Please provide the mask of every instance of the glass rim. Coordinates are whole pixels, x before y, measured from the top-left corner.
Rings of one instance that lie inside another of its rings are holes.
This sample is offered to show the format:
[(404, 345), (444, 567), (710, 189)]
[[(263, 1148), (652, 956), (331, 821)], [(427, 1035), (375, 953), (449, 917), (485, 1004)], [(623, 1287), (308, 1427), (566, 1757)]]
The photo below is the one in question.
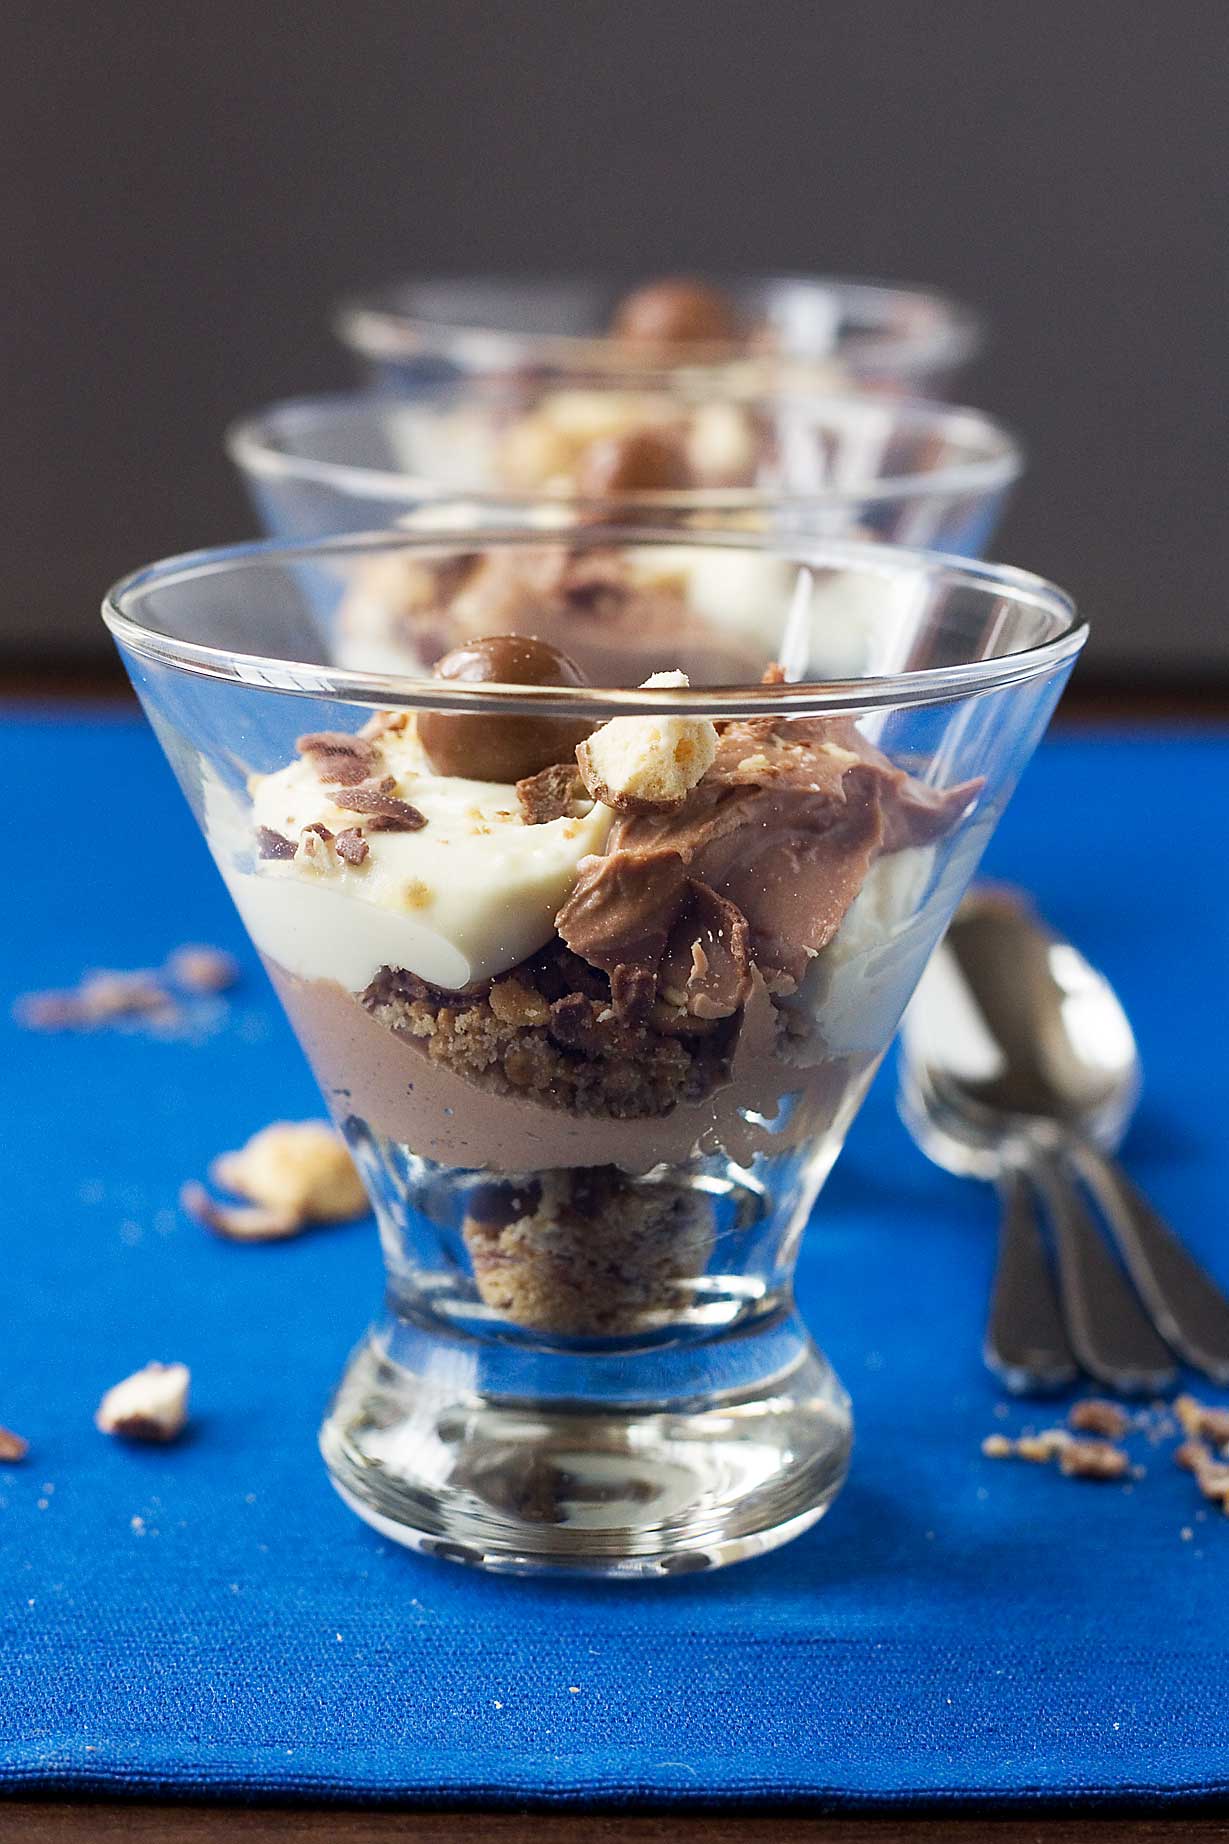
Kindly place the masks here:
[[(851, 486), (823, 487), (808, 491), (783, 491), (775, 487), (701, 487), (667, 491), (638, 490), (617, 496), (619, 506), (734, 511), (773, 505), (824, 508), (910, 500), (936, 494), (954, 497), (1004, 490), (1019, 478), (1027, 457), (1018, 436), (999, 419), (979, 409), (920, 398), (884, 399), (851, 393), (809, 393), (790, 390), (720, 393), (710, 399), (674, 382), (630, 383), (626, 374), (586, 374), (578, 389), (637, 391), (678, 399), (683, 405), (734, 402), (744, 408), (772, 409), (788, 405), (813, 410), (818, 419), (826, 408), (844, 419), (889, 411), (909, 427), (985, 443), (986, 456), (914, 472), (879, 477)], [(432, 503), (472, 498), (496, 506), (521, 505), (534, 498), (551, 505), (585, 508), (612, 504), (611, 495), (601, 499), (567, 492), (532, 494), (523, 489), (475, 488), (473, 492), (399, 470), (324, 460), (289, 452), (276, 444), (277, 421), (317, 421), (332, 426), (349, 416), (366, 414), (372, 421), (415, 405), (415, 399), (387, 398), (358, 392), (306, 394), (280, 400), (233, 420), (224, 433), (225, 452), (241, 471), (268, 479), (294, 479), (365, 499), (409, 498)], [(460, 379), (454, 386), (462, 399), (477, 381)], [(493, 376), (482, 381), (493, 393), (503, 381)]]
[[(345, 346), (369, 359), (403, 359), (446, 344), (462, 349), (468, 345), (496, 352), (531, 351), (543, 358), (555, 352), (563, 363), (573, 363), (585, 353), (608, 354), (617, 343), (609, 335), (521, 331), (408, 311), (397, 299), (410, 290), (430, 285), (489, 287), (590, 287), (616, 293), (636, 286), (636, 280), (594, 275), (531, 277), (497, 274), (409, 276), (350, 292), (338, 302), (330, 319), (335, 333)], [(938, 288), (881, 278), (783, 272), (700, 275), (719, 288), (808, 287), (821, 290), (855, 311), (860, 307), (885, 313), (893, 303), (920, 303), (934, 314), (934, 324), (921, 331), (872, 328), (840, 338), (829, 353), (808, 353), (804, 345), (780, 353), (780, 362), (865, 354), (879, 365), (904, 371), (958, 365), (971, 359), (983, 347), (987, 325), (982, 314)], [(677, 365), (726, 363), (751, 357), (740, 342), (712, 341), (679, 344)]]
[(919, 575), (1000, 595), (1062, 620), (1062, 629), (1047, 639), (1001, 657), (850, 679), (696, 688), (551, 687), (453, 681), (340, 667), (236, 651), (161, 633), (142, 623), (134, 612), (148, 591), (248, 569), (381, 555), (390, 552), (543, 547), (553, 534), (519, 529), (438, 528), (433, 531), (356, 533), (296, 543), (253, 541), (180, 554), (133, 571), (113, 585), (102, 601), (102, 618), (116, 640), (139, 656), (192, 674), (305, 697), (333, 698), (356, 705), (476, 713), (519, 712), (593, 719), (594, 724), (620, 715), (641, 714), (720, 718), (854, 714), (874, 709), (921, 707), (1010, 687), (1049, 674), (1078, 654), (1089, 632), (1070, 595), (1037, 575), (1010, 566), (974, 562), (940, 553), (834, 540), (803, 540), (782, 552), (774, 535), (694, 531), (683, 533), (616, 524), (568, 534), (576, 548), (661, 545), (763, 551), (803, 568), (853, 568), (888, 579)]

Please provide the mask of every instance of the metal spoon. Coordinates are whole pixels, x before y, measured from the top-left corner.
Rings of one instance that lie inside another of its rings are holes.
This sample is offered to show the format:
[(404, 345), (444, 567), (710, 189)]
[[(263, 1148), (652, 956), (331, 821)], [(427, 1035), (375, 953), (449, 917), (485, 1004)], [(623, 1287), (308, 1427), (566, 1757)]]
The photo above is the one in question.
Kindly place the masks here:
[[(1139, 1093), (1139, 1058), (1127, 1019), (1107, 981), (1013, 896), (983, 891), (965, 900), (920, 987), (905, 1023), (901, 1110), (924, 1150), (950, 1169), (1001, 1178), (1006, 1170), (1044, 1198), (1057, 1246), (1064, 1316), (1074, 1353), (1089, 1373), (1122, 1390), (1156, 1390), (1173, 1381), (1173, 1364), (1098, 1234), (1075, 1179), (1082, 1177), (1103, 1211), (1128, 1271), (1157, 1327), (1175, 1350), (1219, 1381), (1229, 1379), (1229, 1304), (1108, 1155), (1122, 1135)], [(1053, 1306), (1036, 1225), (1020, 1202), (1017, 1185), (1006, 1215), (986, 1354), (1010, 1380), (1052, 1382), (1063, 1367), (1063, 1344), (1052, 1340)], [(1033, 1365), (1026, 1352), (1033, 1326), (1042, 1360)]]

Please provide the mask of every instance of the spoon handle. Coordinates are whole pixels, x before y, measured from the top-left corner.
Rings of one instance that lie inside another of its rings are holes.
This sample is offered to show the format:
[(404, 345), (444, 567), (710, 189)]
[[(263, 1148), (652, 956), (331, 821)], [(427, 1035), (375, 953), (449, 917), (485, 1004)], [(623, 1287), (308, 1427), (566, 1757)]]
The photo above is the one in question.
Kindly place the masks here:
[(1022, 1170), (1007, 1164), (998, 1178), (1001, 1213), (997, 1264), (984, 1343), (985, 1360), (1014, 1394), (1058, 1389), (1075, 1379), (1077, 1368), (1061, 1318), (1032, 1185)]
[(1071, 1178), (1058, 1159), (1038, 1151), (1029, 1167), (1046, 1205), (1056, 1244), (1062, 1306), (1072, 1346), (1080, 1363), (1092, 1376), (1122, 1394), (1157, 1393), (1171, 1386), (1177, 1375), (1172, 1355), (1151, 1326), (1125, 1276), (1113, 1258)]
[(1138, 1292), (1163, 1337), (1189, 1363), (1218, 1382), (1229, 1383), (1229, 1302), (1114, 1160), (1082, 1140), (1071, 1147), (1071, 1158), (1098, 1202)]

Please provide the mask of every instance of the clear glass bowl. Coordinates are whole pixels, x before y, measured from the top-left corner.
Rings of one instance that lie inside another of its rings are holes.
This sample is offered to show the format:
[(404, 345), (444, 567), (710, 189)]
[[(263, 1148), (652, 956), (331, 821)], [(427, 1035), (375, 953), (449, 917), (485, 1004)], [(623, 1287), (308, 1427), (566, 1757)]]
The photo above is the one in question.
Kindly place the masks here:
[[(853, 536), (976, 556), (984, 548), (1023, 459), (1009, 431), (976, 411), (895, 400), (722, 397), (709, 390), (629, 389), (625, 381), (592, 381), (582, 389), (513, 385), (488, 379), (424, 388), (405, 401), (358, 396), (301, 399), (250, 416), (231, 429), (227, 443), (268, 532), (282, 539), (313, 539), (347, 531), (435, 525), (445, 497), (470, 496), (446, 514), (466, 522), (566, 531), (616, 516), (667, 531), (714, 529), (769, 533), (780, 544), (793, 535)], [(585, 622), (579, 605), (543, 611), (540, 599), (505, 602), (497, 614), (501, 629), (556, 632), (597, 680), (639, 684), (653, 669), (697, 663), (660, 646), (661, 632), (621, 616), (607, 598)], [(381, 557), (368, 568), (340, 615), (335, 636), (339, 664), (393, 671), (418, 670), (419, 584), (393, 560)], [(749, 629), (755, 665), (765, 566), (755, 550), (723, 559), (708, 588), (726, 601), (725, 639)], [(438, 650), (495, 619), (458, 578), (454, 600), (436, 594), (431, 609)], [(857, 589), (844, 597), (848, 620), (828, 622), (828, 650), (816, 665), (831, 677), (864, 669)], [(628, 452), (641, 477), (681, 460), (691, 476), (686, 488), (610, 488)], [(726, 658), (702, 663), (707, 681), (746, 677), (746, 656), (726, 643)]]
[[(389, 1281), (384, 1309), (351, 1360), (320, 1436), (331, 1479), (357, 1513), (397, 1542), (488, 1568), (652, 1576), (709, 1567), (763, 1551), (812, 1524), (841, 1487), (852, 1435), (847, 1396), (797, 1314), (791, 1284), (800, 1235), (905, 1003), (1042, 731), (1085, 636), (1066, 597), (1027, 574), (889, 548), (600, 526), (546, 544), (537, 532), (454, 528), (202, 553), (143, 569), (113, 590), (103, 609), (133, 681), (365, 1179), (379, 1222)], [(723, 568), (761, 571), (763, 604), (744, 682), (734, 685), (693, 687), (520, 683), (428, 677), (438, 644), (424, 619), (417, 678), (339, 667), (337, 618), (374, 564), (417, 573), (424, 591), (457, 573), (521, 580), (546, 600), (563, 580), (619, 582), (692, 636), (714, 619), (707, 596)], [(822, 681), (833, 608), (858, 606), (866, 642), (862, 676)]]
[(398, 391), (439, 375), (499, 372), (557, 377), (612, 370), (720, 373), (723, 382), (805, 388), (854, 388), (928, 396), (945, 396), (955, 375), (977, 355), (984, 341), (984, 327), (976, 312), (930, 289), (850, 278), (797, 276), (705, 278), (733, 307), (744, 336), (732, 341), (675, 344), (667, 351), (611, 336), (612, 322), (630, 287), (610, 280), (506, 277), (414, 278), (355, 295), (340, 305), (334, 318), (338, 334), (377, 386)]

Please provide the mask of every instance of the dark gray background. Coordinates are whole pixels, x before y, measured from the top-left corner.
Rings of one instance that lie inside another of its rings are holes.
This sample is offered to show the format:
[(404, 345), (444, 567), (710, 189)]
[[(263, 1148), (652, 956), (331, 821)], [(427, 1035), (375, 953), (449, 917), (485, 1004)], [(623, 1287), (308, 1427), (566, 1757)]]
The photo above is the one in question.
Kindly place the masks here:
[(10, 0), (0, 51), (4, 380), (7, 531), (0, 653), (45, 657), (103, 647), (96, 602), (111, 577), (158, 554), (249, 534), (253, 521), (218, 446), (231, 415), (280, 394), (347, 383), (350, 371), (326, 327), (326, 306), (345, 286), (406, 271), (763, 269), (832, 270), (932, 281), (985, 307), (995, 320), (995, 344), (962, 393), (1011, 419), (1027, 438), (1033, 465), (995, 550), (1074, 588), (1095, 624), (1094, 675), (1229, 676), (1229, 625), (1223, 617), (1229, 441), (1226, 413), (1226, 173), (1229, 168), (1229, 4), (1224, 0), (810, 0), (559, 1), (559, 5), (283, 4), (230, 0), (181, 7), (154, 0), (66, 8)]

